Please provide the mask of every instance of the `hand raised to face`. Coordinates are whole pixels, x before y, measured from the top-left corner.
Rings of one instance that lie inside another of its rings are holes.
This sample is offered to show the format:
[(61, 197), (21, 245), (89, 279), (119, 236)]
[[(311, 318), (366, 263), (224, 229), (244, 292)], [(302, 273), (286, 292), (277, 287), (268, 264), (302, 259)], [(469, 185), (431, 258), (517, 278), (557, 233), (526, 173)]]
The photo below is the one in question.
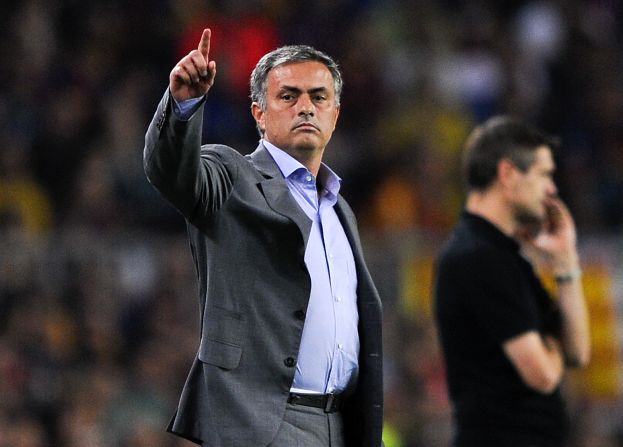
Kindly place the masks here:
[(214, 82), (216, 71), (216, 65), (215, 61), (209, 61), (211, 29), (204, 29), (197, 49), (193, 50), (179, 61), (172, 70), (169, 77), (169, 86), (172, 96), (179, 102), (189, 99), (201, 97), (206, 94)]
[(547, 215), (539, 230), (531, 234), (525, 234), (519, 235), (524, 243), (533, 249), (536, 249), (539, 254), (546, 257), (555, 269), (561, 271), (568, 271), (577, 267), (578, 259), (576, 243), (577, 239), (575, 224), (571, 214), (565, 204), (558, 198), (553, 197), (547, 200)]

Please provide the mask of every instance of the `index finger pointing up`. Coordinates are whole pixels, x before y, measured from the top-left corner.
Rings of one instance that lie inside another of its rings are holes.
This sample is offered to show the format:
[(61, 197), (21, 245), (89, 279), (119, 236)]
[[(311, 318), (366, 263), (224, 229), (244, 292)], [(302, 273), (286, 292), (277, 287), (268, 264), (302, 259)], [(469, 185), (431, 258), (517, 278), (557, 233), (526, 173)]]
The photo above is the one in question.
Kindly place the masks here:
[(199, 51), (203, 56), (206, 60), (206, 63), (209, 62), (208, 56), (209, 58), (210, 44), (211, 30), (206, 28), (203, 32), (199, 44), (198, 49)]

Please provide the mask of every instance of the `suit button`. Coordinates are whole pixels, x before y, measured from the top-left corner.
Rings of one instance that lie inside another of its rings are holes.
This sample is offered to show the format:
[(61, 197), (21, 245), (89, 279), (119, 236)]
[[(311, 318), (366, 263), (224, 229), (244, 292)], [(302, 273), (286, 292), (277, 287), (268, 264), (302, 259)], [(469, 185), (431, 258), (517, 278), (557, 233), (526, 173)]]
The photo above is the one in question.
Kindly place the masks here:
[(300, 320), (304, 320), (306, 316), (306, 315), (305, 311), (301, 310), (298, 310), (294, 312), (294, 316), (298, 319)]
[(294, 367), (296, 363), (294, 358), (290, 357), (289, 357), (284, 360), (284, 362), (285, 366), (290, 367)]

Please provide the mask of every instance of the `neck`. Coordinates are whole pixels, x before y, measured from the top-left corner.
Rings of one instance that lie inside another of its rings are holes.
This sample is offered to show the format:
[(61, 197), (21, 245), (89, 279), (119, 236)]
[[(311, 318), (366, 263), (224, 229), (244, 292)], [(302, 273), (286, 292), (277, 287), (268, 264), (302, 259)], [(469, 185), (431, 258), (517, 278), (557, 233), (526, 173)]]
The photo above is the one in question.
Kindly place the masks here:
[(307, 159), (303, 157), (298, 157), (295, 155), (292, 156), (302, 164), (303, 164), (317, 179), (321, 164), (321, 158), (319, 157)]
[(513, 216), (512, 212), (509, 207), (499, 194), (497, 194), (493, 191), (487, 191), (483, 192), (477, 191), (473, 191), (468, 194), (466, 206), (466, 210), (487, 220), (499, 228), (502, 232), (508, 236), (513, 237), (516, 233), (519, 227)]
[(322, 159), (323, 149), (315, 148), (309, 148), (305, 147), (301, 148), (297, 147), (290, 148), (284, 149), (285, 151), (308, 169), (316, 178), (317, 178), (320, 167)]
[(302, 147), (296, 146), (280, 147), (271, 142), (264, 136), (264, 139), (292, 157), (304, 166), (316, 177), (317, 177), (321, 165), (324, 148), (317, 148), (304, 146)]

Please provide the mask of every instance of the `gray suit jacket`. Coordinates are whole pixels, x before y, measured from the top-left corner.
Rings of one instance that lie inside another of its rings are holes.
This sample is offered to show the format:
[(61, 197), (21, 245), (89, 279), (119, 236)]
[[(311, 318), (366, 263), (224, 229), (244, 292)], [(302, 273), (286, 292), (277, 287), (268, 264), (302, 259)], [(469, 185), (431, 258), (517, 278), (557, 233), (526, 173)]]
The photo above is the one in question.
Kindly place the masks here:
[[(267, 446), (276, 434), (285, 412), (289, 390), (292, 383), (312, 282), (304, 262), (305, 249), (312, 224), (293, 198), (275, 162), (262, 144), (247, 157), (224, 145), (200, 145), (203, 105), (189, 121), (180, 121), (171, 112), (172, 100), (167, 92), (161, 101), (146, 135), (144, 166), (148, 179), (185, 217), (198, 278), (201, 313), (201, 337), (198, 352), (184, 387), (177, 411), (168, 430), (203, 445), (218, 447), (240, 447)], [(357, 268), (360, 350), (358, 383), (343, 409), (347, 442), (350, 447), (377, 447), (381, 445), (383, 391), (382, 384), (381, 301), (364, 262), (354, 215), (343, 198), (339, 197), (335, 208), (351, 244)]]

